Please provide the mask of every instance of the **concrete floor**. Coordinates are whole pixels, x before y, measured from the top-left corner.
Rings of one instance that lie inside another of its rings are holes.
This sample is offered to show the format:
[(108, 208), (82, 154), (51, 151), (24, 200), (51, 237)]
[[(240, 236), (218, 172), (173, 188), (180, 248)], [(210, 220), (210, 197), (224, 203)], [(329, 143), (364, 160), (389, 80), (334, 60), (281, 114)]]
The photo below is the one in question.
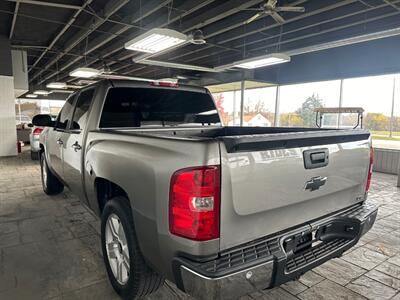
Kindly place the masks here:
[[(0, 158), (0, 299), (118, 299), (107, 280), (101, 254), (99, 239), (99, 223), (94, 216), (83, 207), (74, 195), (67, 191), (57, 196), (49, 197), (42, 192), (40, 181), (39, 164), (30, 160), (28, 151), (16, 158)], [(298, 280), (274, 289), (256, 293), (243, 297), (242, 300), (259, 299), (389, 299), (400, 300), (400, 189), (395, 187), (396, 176), (374, 173), (373, 184), (369, 200), (380, 206), (377, 223), (371, 231), (360, 241), (358, 245), (341, 258), (330, 261), (303, 276)], [(191, 299), (174, 288), (173, 284), (166, 283), (163, 288), (146, 299)]]

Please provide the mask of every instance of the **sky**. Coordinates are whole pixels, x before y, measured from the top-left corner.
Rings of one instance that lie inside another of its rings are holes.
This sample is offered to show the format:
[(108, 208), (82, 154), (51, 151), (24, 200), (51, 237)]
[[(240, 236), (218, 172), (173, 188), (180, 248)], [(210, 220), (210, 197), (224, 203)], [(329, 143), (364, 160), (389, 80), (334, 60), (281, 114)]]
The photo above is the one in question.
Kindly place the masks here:
[[(384, 75), (380, 76), (376, 76), (345, 79), (343, 85), (343, 107), (348, 106), (359, 106), (364, 108), (366, 112), (373, 112), (382, 113), (389, 117), (391, 113), (393, 86), (393, 79), (395, 75)], [(340, 96), (340, 80), (329, 81), (280, 86), (280, 113), (294, 112), (307, 98), (313, 94), (318, 95), (323, 101), (326, 107), (338, 107)], [(259, 100), (263, 100), (267, 109), (272, 112), (275, 110), (275, 103), (276, 87), (268, 87), (259, 89), (245, 90), (245, 104), (255, 105)], [(395, 104), (395, 115), (400, 116), (400, 74), (396, 74), (396, 81)], [(224, 108), (225, 112), (232, 112), (234, 108), (233, 101), (233, 92), (226, 92), (224, 95)], [(240, 91), (236, 91), (236, 111), (240, 106)]]

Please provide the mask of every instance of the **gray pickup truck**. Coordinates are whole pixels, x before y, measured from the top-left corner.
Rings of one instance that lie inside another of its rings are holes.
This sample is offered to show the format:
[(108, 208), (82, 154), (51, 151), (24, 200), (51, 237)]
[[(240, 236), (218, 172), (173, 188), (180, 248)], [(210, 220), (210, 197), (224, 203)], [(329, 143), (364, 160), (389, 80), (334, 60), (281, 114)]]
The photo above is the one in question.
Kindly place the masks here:
[(223, 127), (211, 94), (205, 88), (154, 82), (144, 82), (124, 80), (104, 80), (73, 93), (54, 122), (47, 114), (34, 117), (33, 124), (46, 127), (41, 136), (41, 164), (43, 188), (46, 194), (58, 194), (66, 186), (101, 218), (101, 234), (103, 255), (109, 279), (117, 293), (124, 299), (139, 298), (154, 291), (167, 279), (175, 283), (179, 289), (199, 299), (233, 299), (254, 291), (273, 287), (297, 278), (309, 270), (332, 258), (337, 257), (355, 244), (373, 226), (378, 210), (366, 202), (367, 195), (370, 184), (373, 157), (369, 132), (364, 130), (346, 130), (311, 128), (257, 127)]

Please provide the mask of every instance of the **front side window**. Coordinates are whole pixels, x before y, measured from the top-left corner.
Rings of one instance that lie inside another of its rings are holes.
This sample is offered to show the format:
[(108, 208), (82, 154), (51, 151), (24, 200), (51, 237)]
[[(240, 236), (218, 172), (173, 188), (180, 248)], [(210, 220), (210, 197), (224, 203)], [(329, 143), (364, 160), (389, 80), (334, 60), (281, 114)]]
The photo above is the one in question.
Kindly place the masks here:
[(127, 127), (147, 127), (188, 126), (197, 125), (202, 126), (220, 124), (220, 119), (218, 114), (212, 97), (207, 93), (195, 92), (173, 89), (143, 88), (111, 88), (108, 93), (105, 101), (100, 123), (100, 127), (104, 128)]
[(56, 128), (60, 129), (64, 129), (63, 130), (67, 128), (68, 122), (72, 112), (74, 99), (75, 99), (76, 95), (73, 95), (68, 98), (58, 116), (56, 122)]
[(81, 93), (78, 98), (76, 104), (71, 124), (71, 129), (76, 130), (82, 129), (86, 126), (86, 121), (89, 109), (92, 102), (93, 97), (94, 93), (94, 89), (90, 89), (82, 92)]

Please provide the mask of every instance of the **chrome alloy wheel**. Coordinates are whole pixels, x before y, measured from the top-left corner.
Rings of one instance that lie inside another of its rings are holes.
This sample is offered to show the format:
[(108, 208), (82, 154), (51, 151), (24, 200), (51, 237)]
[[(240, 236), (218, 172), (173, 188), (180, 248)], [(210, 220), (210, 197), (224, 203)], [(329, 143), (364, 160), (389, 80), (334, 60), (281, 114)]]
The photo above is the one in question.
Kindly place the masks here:
[(116, 214), (109, 214), (105, 228), (105, 240), (108, 259), (111, 269), (116, 280), (122, 285), (126, 284), (129, 278), (130, 270), (130, 262), (129, 251), (128, 247), (125, 233), (121, 222), (119, 218)]

